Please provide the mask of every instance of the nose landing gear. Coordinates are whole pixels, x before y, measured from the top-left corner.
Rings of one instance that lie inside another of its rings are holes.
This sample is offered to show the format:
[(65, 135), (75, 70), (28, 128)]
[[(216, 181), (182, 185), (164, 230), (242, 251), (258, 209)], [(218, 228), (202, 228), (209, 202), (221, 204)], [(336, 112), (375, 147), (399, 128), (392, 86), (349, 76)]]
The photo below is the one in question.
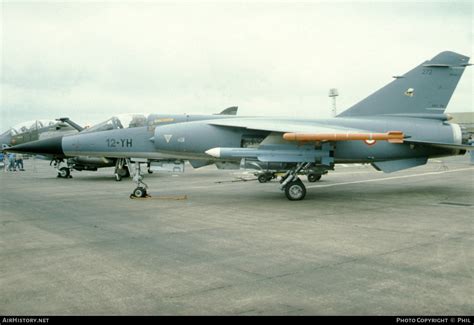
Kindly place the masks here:
[(147, 184), (143, 182), (143, 175), (141, 172), (141, 162), (139, 161), (135, 161), (133, 166), (132, 163), (131, 165), (130, 159), (126, 159), (127, 165), (130, 168), (133, 175), (133, 181), (137, 183), (137, 186), (130, 195), (130, 198), (139, 198), (150, 197), (147, 194), (148, 185)]
[(56, 169), (58, 173), (57, 176), (59, 178), (72, 178), (71, 173), (71, 168), (67, 167), (61, 167), (61, 163), (63, 163), (63, 160), (61, 159), (53, 159), (50, 164), (51, 165)]
[(130, 172), (127, 164), (126, 163), (125, 159), (121, 158), (120, 158), (118, 159), (117, 159), (114, 176), (116, 181), (121, 181), (123, 177), (124, 178), (130, 177)]

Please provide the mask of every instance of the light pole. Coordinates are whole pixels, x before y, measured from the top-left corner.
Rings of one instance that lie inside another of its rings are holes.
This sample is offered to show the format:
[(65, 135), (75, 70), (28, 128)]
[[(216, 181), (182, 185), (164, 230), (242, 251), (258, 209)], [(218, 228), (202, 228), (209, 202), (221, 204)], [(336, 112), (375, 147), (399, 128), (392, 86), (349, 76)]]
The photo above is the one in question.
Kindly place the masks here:
[(336, 98), (339, 94), (337, 89), (335, 88), (331, 88), (329, 91), (329, 97), (333, 98), (332, 99), (332, 110), (333, 116), (334, 118), (337, 114), (336, 107)]

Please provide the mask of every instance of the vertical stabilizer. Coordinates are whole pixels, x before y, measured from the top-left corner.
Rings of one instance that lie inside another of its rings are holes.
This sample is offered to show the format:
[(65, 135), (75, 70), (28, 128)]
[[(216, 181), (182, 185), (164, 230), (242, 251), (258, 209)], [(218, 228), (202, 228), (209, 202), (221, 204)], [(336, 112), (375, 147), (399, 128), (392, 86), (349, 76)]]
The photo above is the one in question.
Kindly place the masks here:
[(338, 117), (351, 117), (377, 115), (393, 115), (424, 116), (434, 114), (443, 114), (456, 87), (465, 69), (469, 64), (469, 57), (453, 52), (446, 51), (437, 55), (432, 59), (423, 63), (401, 76), (396, 76), (394, 81), (385, 86), (345, 111), (338, 115)]

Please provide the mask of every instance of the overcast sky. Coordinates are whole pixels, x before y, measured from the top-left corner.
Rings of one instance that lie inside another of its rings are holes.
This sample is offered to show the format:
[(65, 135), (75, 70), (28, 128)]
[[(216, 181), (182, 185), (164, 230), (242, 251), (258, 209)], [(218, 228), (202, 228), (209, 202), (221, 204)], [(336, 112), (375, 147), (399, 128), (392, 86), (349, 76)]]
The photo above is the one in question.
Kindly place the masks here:
[[(331, 116), (331, 103), (328, 97), (328, 88), (339, 88), (338, 110), (342, 111), (389, 82), (393, 75), (400, 75), (444, 50), (451, 50), (473, 57), (473, 1), (368, 2), (364, 1), (335, 2), (253, 1), (186, 2), (138, 1), (106, 2), (84, 1), (55, 2), (31, 1), (1, 1), (1, 56), (0, 131), (25, 120), (48, 119), (65, 116), (84, 124), (99, 122), (115, 114), (135, 112), (174, 113), (215, 113), (229, 106), (239, 105), (239, 115), (279, 115), (323, 118)], [(473, 76), (472, 67), (467, 69), (448, 107), (447, 112), (473, 111)]]

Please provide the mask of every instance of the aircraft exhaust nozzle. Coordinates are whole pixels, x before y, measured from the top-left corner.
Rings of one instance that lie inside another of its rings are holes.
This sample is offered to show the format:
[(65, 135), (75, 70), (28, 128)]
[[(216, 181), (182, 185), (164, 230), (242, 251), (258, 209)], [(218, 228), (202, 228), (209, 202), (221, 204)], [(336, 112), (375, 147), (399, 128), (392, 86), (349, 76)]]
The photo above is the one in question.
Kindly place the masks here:
[(65, 157), (62, 147), (62, 136), (59, 137), (49, 138), (30, 142), (10, 147), (5, 151), (11, 152), (24, 153), (46, 155), (53, 155), (56, 157)]
[(306, 133), (285, 133), (283, 136), (284, 139), (288, 141), (299, 141), (303, 142), (308, 141), (342, 141), (365, 140), (378, 140), (387, 141), (391, 143), (403, 143), (404, 137), (403, 132), (399, 131), (390, 131), (386, 133), (316, 133), (312, 134)]

